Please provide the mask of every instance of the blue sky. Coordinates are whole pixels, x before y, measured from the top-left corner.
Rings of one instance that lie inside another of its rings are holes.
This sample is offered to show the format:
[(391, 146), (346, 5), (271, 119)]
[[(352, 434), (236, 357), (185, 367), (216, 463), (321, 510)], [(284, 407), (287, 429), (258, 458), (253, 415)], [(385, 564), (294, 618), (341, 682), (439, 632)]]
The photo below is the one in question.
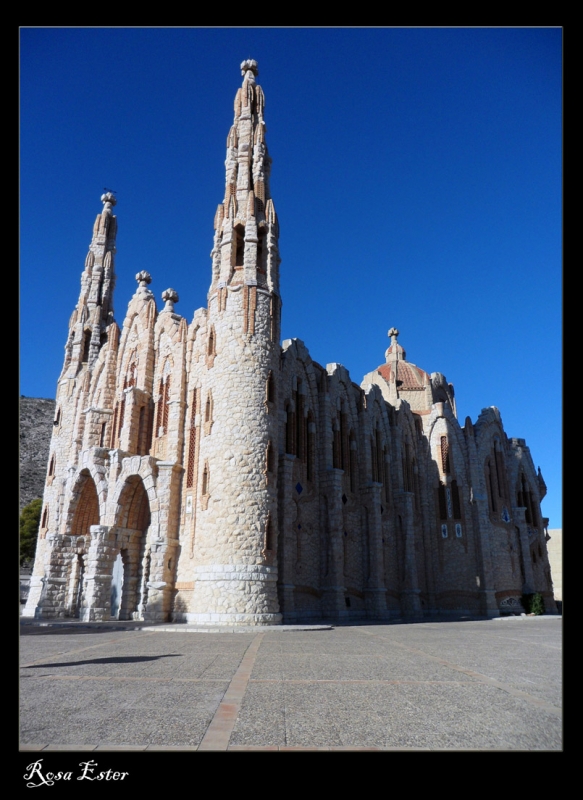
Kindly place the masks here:
[(542, 508), (552, 527), (562, 527), (562, 31), (558, 28), (456, 28), (369, 29), (21, 28), (20, 276), (21, 354), (20, 393), (30, 397), (54, 397), (70, 316), (77, 300), (84, 261), (104, 186), (118, 192), (115, 315), (121, 325), (139, 270), (148, 269), (157, 299), (170, 286), (181, 295), (176, 310), (190, 321), (196, 308), (206, 305), (215, 209), (223, 198), (225, 148), (243, 58), (256, 58), (266, 99), (267, 142), (273, 161), (271, 189), (280, 222), (282, 337), (303, 339), (317, 363), (344, 363), (355, 382), (384, 361), (388, 328), (396, 325), (409, 360), (429, 372), (440, 371), (455, 385), (460, 423), (492, 404), (500, 409), (507, 434), (526, 438), (536, 466), (541, 466), (549, 491)]

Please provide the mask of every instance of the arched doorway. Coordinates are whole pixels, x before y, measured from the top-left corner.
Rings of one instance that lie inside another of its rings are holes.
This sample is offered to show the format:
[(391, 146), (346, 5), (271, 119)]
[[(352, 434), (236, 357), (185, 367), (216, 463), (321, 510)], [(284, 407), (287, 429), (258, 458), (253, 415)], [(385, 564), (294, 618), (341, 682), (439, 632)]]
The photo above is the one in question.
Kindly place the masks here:
[(114, 563), (112, 579), (112, 615), (119, 619), (142, 619), (147, 603), (147, 587), (150, 569), (150, 555), (147, 539), (151, 516), (148, 496), (141, 478), (135, 475), (127, 479), (119, 500), (120, 510), (117, 527), (120, 549)]
[(80, 547), (72, 560), (69, 572), (69, 615), (75, 618), (80, 618), (83, 605), (86, 547), (90, 539), (90, 526), (99, 524), (100, 520), (98, 495), (94, 481), (88, 471), (84, 469), (81, 473), (75, 492), (77, 499), (76, 503), (71, 510), (71, 519), (68, 532), (74, 537), (85, 537), (79, 543)]

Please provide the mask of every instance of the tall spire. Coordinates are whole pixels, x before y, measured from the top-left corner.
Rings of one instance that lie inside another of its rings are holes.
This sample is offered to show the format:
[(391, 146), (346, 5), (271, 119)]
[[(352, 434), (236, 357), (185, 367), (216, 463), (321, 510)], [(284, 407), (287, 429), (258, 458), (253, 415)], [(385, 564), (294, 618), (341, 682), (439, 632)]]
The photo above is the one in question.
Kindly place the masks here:
[(107, 327), (113, 319), (113, 291), (115, 282), (114, 263), (115, 245), (117, 229), (117, 218), (111, 211), (117, 202), (113, 192), (107, 191), (100, 197), (104, 207), (101, 213), (97, 215), (93, 228), (93, 234), (81, 279), (81, 288), (78, 302), (69, 324), (69, 336), (66, 346), (65, 362), (63, 372), (69, 377), (74, 377), (85, 365), (91, 370), (96, 360), (100, 349), (105, 340)]
[(227, 137), (226, 171), (224, 200), (218, 207), (215, 217), (215, 239), (212, 253), (213, 265), (211, 292), (229, 285), (245, 284), (262, 286), (277, 293), (279, 257), (277, 242), (278, 236), (278, 223), (269, 189), (270, 159), (265, 141), (266, 128), (264, 118), (265, 99), (263, 91), (256, 81), (258, 70), (256, 61), (248, 59), (241, 63), (243, 82), (235, 97), (233, 124)]

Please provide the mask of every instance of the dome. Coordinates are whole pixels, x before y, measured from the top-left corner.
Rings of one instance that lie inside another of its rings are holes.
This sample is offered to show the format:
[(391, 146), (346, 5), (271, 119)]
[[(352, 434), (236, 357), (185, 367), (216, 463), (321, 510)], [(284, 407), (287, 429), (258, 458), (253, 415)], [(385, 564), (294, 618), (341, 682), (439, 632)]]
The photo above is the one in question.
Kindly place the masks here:
[(386, 382), (395, 382), (399, 391), (414, 390), (427, 386), (430, 382), (430, 377), (425, 371), (413, 364), (406, 361), (406, 352), (397, 340), (399, 332), (396, 328), (391, 328), (388, 333), (391, 340), (391, 344), (385, 353), (386, 363), (377, 367), (377, 371)]

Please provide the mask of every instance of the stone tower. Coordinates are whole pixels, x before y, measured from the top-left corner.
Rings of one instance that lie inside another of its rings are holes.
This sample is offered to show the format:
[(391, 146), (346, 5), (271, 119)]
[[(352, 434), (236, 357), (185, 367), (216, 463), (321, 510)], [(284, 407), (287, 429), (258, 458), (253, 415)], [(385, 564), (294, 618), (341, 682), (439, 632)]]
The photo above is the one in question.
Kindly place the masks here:
[(234, 121), (227, 138), (225, 200), (217, 207), (212, 255), (212, 277), (206, 314), (206, 349), (201, 391), (201, 434), (198, 466), (202, 474), (194, 547), (194, 587), (186, 619), (201, 622), (247, 622), (271, 624), (281, 621), (277, 597), (277, 516), (276, 459), (278, 450), (277, 379), (280, 355), (279, 336), (280, 323), (278, 223), (269, 188), (270, 159), (265, 142), (264, 97), (261, 87), (256, 84), (257, 62), (248, 59), (241, 64), (243, 83), (236, 95)]

